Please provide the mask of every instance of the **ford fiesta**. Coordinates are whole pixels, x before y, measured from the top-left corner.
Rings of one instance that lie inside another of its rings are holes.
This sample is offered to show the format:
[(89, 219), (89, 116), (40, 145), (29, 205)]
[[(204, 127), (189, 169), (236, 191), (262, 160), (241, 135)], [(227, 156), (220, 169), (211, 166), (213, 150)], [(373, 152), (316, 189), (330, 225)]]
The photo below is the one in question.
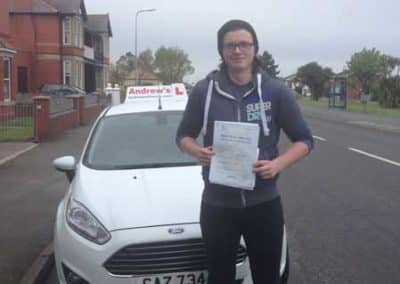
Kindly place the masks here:
[[(202, 187), (201, 169), (194, 159), (179, 151), (175, 144), (175, 135), (187, 98), (160, 95), (150, 96), (108, 108), (99, 116), (92, 129), (81, 156), (77, 162), (71, 155), (55, 159), (54, 164), (57, 169), (66, 173), (71, 184), (58, 207), (55, 229), (54, 246), (57, 272), (60, 283), (127, 284), (207, 284), (207, 270), (206, 257), (200, 230), (199, 217)], [(242, 241), (237, 252), (237, 267), (236, 279), (239, 284), (249, 275), (249, 268), (245, 245)], [(286, 250), (286, 234), (282, 251), (281, 274), (286, 278), (287, 271)]]

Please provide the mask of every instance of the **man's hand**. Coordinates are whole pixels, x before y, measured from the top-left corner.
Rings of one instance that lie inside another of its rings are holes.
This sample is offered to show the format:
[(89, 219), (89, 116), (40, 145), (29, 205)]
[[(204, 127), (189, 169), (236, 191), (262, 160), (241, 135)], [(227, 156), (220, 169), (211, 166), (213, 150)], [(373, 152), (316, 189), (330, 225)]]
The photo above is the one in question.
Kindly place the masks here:
[(212, 146), (207, 147), (203, 147), (198, 144), (194, 138), (190, 137), (183, 137), (180, 142), (180, 146), (181, 150), (190, 155), (196, 158), (202, 166), (208, 166), (210, 165), (211, 157), (216, 154), (215, 153), (212, 148)]
[(283, 168), (276, 159), (271, 161), (267, 160), (258, 160), (253, 166), (253, 172), (257, 174), (263, 179), (270, 179), (276, 176)]
[(294, 142), (285, 153), (279, 156), (272, 161), (266, 160), (260, 160), (256, 162), (253, 166), (253, 172), (257, 174), (264, 179), (269, 179), (274, 177), (280, 172), (286, 168), (290, 166), (303, 157), (309, 152), (309, 146), (303, 142)]
[(208, 146), (210, 147), (200, 147), (197, 151), (196, 155), (195, 156), (199, 162), (202, 166), (208, 166), (210, 165), (211, 157), (216, 154), (215, 153), (212, 148), (212, 146)]

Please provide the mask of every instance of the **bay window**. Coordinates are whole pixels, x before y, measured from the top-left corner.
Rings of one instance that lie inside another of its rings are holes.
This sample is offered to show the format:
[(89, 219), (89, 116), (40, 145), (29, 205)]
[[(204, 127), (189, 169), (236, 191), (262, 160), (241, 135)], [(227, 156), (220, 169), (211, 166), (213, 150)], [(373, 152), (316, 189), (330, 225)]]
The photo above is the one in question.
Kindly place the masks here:
[(3, 65), (3, 75), (4, 101), (10, 101), (11, 99), (11, 59), (9, 58), (4, 58)]
[(63, 35), (65, 45), (70, 45), (81, 48), (83, 45), (83, 31), (82, 26), (81, 19), (76, 17), (65, 17), (63, 21), (63, 31), (64, 37)]
[(71, 85), (72, 69), (72, 64), (71, 60), (64, 60), (63, 64), (64, 66), (63, 83), (67, 85)]

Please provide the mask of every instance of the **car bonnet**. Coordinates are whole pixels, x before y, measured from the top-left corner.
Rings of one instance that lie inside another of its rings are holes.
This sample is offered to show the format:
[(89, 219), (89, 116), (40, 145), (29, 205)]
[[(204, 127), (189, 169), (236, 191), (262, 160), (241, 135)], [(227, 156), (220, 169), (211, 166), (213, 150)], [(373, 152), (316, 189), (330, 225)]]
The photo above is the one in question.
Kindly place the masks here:
[(194, 166), (123, 170), (95, 170), (79, 165), (73, 184), (73, 198), (83, 204), (109, 231), (141, 227), (198, 222), (203, 185), (200, 166)]

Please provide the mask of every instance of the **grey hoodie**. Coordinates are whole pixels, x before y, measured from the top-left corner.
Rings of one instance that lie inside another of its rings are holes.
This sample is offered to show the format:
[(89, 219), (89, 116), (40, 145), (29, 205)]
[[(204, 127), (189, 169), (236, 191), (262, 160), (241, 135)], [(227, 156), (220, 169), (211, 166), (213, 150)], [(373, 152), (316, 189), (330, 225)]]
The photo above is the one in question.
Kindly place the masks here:
[[(258, 73), (253, 76), (252, 88), (238, 100), (230, 91), (236, 87), (228, 78), (224, 71), (214, 71), (205, 78), (197, 83), (190, 96), (181, 122), (177, 131), (176, 140), (178, 147), (183, 137), (191, 137), (195, 139), (202, 133), (204, 147), (212, 146), (214, 121), (232, 121), (256, 123), (260, 124), (259, 153), (259, 160), (272, 160), (279, 155), (277, 144), (278, 144), (281, 128), (292, 142), (304, 142), (311, 151), (314, 143), (310, 130), (302, 116), (293, 94), (283, 83), (276, 79), (271, 78), (267, 75)], [(226, 186), (210, 183), (208, 178), (209, 174), (209, 167), (203, 167), (202, 174), (205, 185), (202, 198), (205, 203), (221, 207), (240, 208), (254, 205), (271, 200), (279, 195), (277, 185), (278, 175), (271, 179), (262, 179), (257, 176), (255, 187), (253, 191), (231, 188)]]

